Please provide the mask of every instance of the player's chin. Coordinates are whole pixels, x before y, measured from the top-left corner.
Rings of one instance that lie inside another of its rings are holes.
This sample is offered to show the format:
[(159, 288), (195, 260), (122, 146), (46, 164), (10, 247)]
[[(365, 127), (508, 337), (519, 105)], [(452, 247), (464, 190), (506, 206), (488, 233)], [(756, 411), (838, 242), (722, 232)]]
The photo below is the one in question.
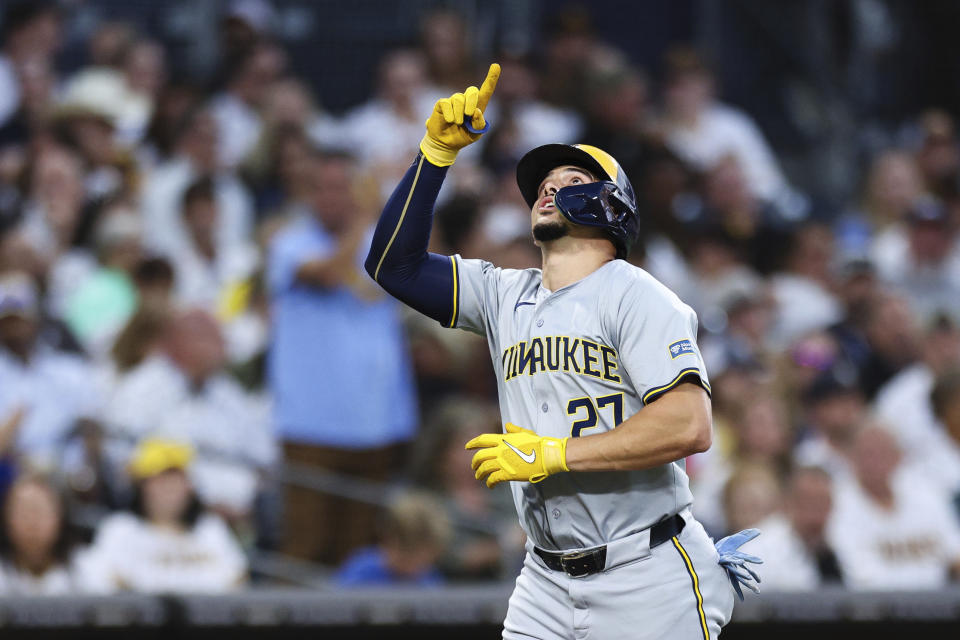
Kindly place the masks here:
[(559, 239), (569, 234), (569, 228), (564, 220), (552, 217), (543, 219), (534, 224), (532, 231), (534, 239), (538, 242), (548, 242)]

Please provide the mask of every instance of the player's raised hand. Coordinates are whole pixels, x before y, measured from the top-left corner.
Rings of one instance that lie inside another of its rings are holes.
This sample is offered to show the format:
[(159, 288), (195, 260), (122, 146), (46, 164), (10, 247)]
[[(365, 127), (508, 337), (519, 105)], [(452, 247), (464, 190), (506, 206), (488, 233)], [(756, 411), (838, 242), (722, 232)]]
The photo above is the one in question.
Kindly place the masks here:
[(478, 479), (486, 478), (486, 484), (490, 488), (502, 481), (523, 481), (538, 482), (555, 473), (569, 470), (566, 464), (566, 446), (567, 438), (560, 439), (540, 436), (529, 430), (507, 423), (506, 428), (507, 434), (483, 434), (471, 440), (465, 445), (465, 449), (479, 449), (473, 457), (472, 466)]
[(483, 114), (494, 91), (501, 72), (500, 65), (494, 62), (490, 67), (487, 75), (480, 88), (474, 86), (468, 87), (465, 91), (437, 101), (433, 111), (426, 122), (426, 133), (420, 144), (420, 149), (431, 163), (438, 166), (449, 166), (453, 163), (459, 150), (477, 140), (489, 128)]

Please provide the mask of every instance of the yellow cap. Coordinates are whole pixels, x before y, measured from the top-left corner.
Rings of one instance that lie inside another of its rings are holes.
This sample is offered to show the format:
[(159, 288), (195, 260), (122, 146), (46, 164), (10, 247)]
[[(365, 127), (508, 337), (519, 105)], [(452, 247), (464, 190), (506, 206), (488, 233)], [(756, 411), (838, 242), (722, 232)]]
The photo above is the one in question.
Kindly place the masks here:
[(155, 476), (165, 471), (173, 469), (186, 470), (194, 455), (193, 448), (186, 444), (174, 441), (154, 438), (144, 440), (140, 443), (132, 456), (127, 469), (133, 478), (139, 480)]

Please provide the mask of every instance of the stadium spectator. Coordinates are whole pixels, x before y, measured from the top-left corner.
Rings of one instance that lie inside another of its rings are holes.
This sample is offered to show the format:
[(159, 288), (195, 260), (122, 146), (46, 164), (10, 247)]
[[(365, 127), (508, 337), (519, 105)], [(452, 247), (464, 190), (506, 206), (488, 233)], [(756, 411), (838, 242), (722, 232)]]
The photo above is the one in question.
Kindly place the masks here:
[[(428, 85), (426, 63), (418, 52), (407, 50), (396, 50), (382, 58), (379, 66), (376, 96), (348, 112), (341, 123), (340, 146), (354, 154), (362, 167), (376, 173), (383, 199), (388, 196), (393, 186), (406, 169), (411, 155), (416, 153), (423, 134), (423, 114), (430, 114), (440, 94)], [(390, 135), (370, 135), (374, 131), (391, 131)]]
[[(325, 154), (314, 158), (311, 216), (296, 219), (275, 236), (270, 247), (267, 274), (272, 303), (273, 331), (269, 360), (270, 382), (275, 401), (275, 420), (287, 463), (307, 465), (374, 481), (387, 479), (400, 445), (412, 439), (418, 415), (408, 355), (396, 305), (382, 295), (362, 269), (372, 213), (360, 209), (353, 195), (356, 173), (354, 162), (346, 156)], [(299, 557), (339, 563), (350, 549), (369, 543), (376, 513), (369, 506), (323, 495), (297, 486), (286, 487), (286, 552)]]
[(85, 96), (94, 101), (104, 109), (115, 129), (115, 139), (124, 148), (130, 148), (142, 139), (152, 115), (155, 100), (165, 81), (165, 51), (159, 43), (143, 38), (137, 38), (131, 27), (123, 23), (106, 23), (92, 36), (90, 54), (92, 65), (80, 70), (69, 81), (65, 90), (66, 96)]
[(261, 133), (262, 121), (259, 111), (262, 107), (271, 84), (280, 77), (286, 65), (285, 54), (274, 45), (266, 42), (259, 42), (233, 61), (226, 80), (225, 90), (211, 100), (210, 110), (218, 128), (218, 162), (220, 166), (231, 169), (237, 166), (253, 148)]
[(880, 388), (901, 370), (914, 362), (920, 354), (921, 335), (919, 328), (922, 322), (929, 322), (930, 318), (924, 318), (914, 311), (909, 302), (901, 296), (886, 289), (881, 289), (877, 296), (872, 298), (866, 308), (863, 323), (866, 348), (843, 352), (856, 369), (860, 387), (866, 398), (872, 399)]
[(937, 420), (936, 445), (928, 448), (928, 455), (923, 461), (925, 469), (937, 485), (946, 495), (946, 499), (953, 509), (960, 523), (960, 369), (954, 368), (938, 375), (931, 390), (931, 399), (932, 411)]
[(449, 525), (441, 505), (427, 494), (408, 493), (394, 498), (386, 508), (386, 512), (378, 530), (380, 541), (376, 546), (359, 549), (348, 557), (334, 578), (336, 584), (343, 587), (378, 586), (410, 586), (425, 587), (438, 586), (444, 582), (437, 564), (449, 539)]
[(759, 129), (747, 114), (717, 100), (714, 76), (704, 61), (691, 49), (679, 47), (667, 52), (664, 97), (665, 109), (663, 126), (667, 145), (686, 162), (700, 170), (709, 170), (722, 158), (732, 154), (743, 168), (750, 192), (756, 197), (772, 202), (788, 197), (789, 188), (781, 172), (776, 159)]
[(19, 108), (0, 128), (0, 147), (8, 147), (7, 152), (23, 153), (32, 144), (48, 135), (49, 112), (58, 90), (54, 69), (51, 61), (40, 57), (33, 57), (19, 66), (20, 98)]
[(295, 197), (297, 189), (297, 172), (303, 165), (311, 146), (330, 149), (344, 146), (342, 128), (340, 120), (325, 112), (315, 102), (307, 85), (293, 77), (284, 77), (271, 84), (266, 95), (262, 112), (263, 126), (257, 143), (246, 156), (239, 169), (255, 195), (259, 220), (274, 214), (282, 208), (288, 198)]
[(59, 146), (49, 146), (41, 149), (28, 167), (29, 183), (18, 229), (39, 258), (40, 272), (35, 275), (48, 278), (50, 293), (50, 309), (56, 314), (63, 313), (65, 297), (73, 290), (77, 280), (91, 268), (92, 260), (88, 251), (73, 244), (78, 232), (85, 200), (83, 169), (79, 158), (67, 149)]
[(161, 308), (168, 306), (172, 303), (175, 280), (175, 274), (172, 266), (167, 259), (160, 257), (149, 257), (140, 261), (135, 268), (133, 274), (133, 280), (136, 287), (138, 300), (141, 307), (147, 306)]
[(240, 242), (227, 245), (219, 244), (216, 237), (219, 215), (215, 181), (208, 177), (203, 177), (191, 184), (183, 194), (181, 212), (187, 240), (173, 256), (173, 263), (176, 267), (176, 300), (183, 306), (204, 308), (212, 313), (217, 311), (229, 288), (244, 280), (252, 274), (258, 263), (256, 248), (250, 242)]
[(744, 463), (732, 473), (724, 486), (722, 494), (723, 518), (722, 528), (713, 533), (733, 532), (746, 528), (755, 527), (766, 518), (773, 514), (781, 500), (781, 491), (780, 482), (775, 471), (771, 466), (761, 463)]
[(871, 248), (871, 258), (876, 265), (881, 278), (906, 298), (921, 321), (927, 321), (936, 311), (945, 310), (960, 318), (960, 243), (955, 216), (945, 204), (930, 198), (921, 198), (913, 202), (906, 212), (904, 223), (877, 237)]
[(170, 310), (166, 305), (149, 302), (141, 305), (117, 335), (111, 350), (112, 371), (114, 375), (121, 376), (136, 367), (160, 348), (164, 331), (168, 323)]
[(52, 482), (40, 475), (26, 474), (18, 478), (5, 494), (2, 508), (3, 522), (0, 531), (0, 596), (72, 595), (82, 590), (82, 579), (77, 570), (64, 500)]
[(263, 39), (271, 36), (277, 19), (276, 12), (268, 0), (232, 0), (227, 6), (218, 26), (218, 34), (220, 49), (220, 63), (223, 71), (228, 71)]
[[(582, 140), (601, 145), (592, 135), (581, 135), (583, 126), (581, 117), (574, 111), (550, 105), (540, 99), (540, 80), (530, 59), (518, 56), (506, 54), (498, 57), (502, 70), (501, 79), (498, 83), (496, 95), (487, 109), (491, 122), (498, 122), (497, 129), (511, 128), (517, 134), (510, 137), (510, 142), (499, 154), (499, 160), (491, 169), (498, 172), (507, 168), (513, 169), (521, 156), (528, 150), (544, 144), (559, 142), (572, 144)], [(625, 162), (622, 156), (617, 156), (621, 163)]]
[(957, 182), (960, 172), (960, 153), (954, 119), (944, 110), (935, 108), (924, 111), (919, 117), (917, 123), (921, 139), (919, 147), (916, 151), (916, 160), (924, 181), (925, 191), (936, 197), (943, 199), (950, 199), (957, 196)]
[(725, 431), (723, 440), (732, 451), (727, 452), (721, 447), (703, 454), (697, 454), (692, 465), (697, 470), (690, 485), (696, 500), (698, 520), (702, 521), (708, 530), (719, 531), (724, 529), (724, 519), (722, 499), (723, 491), (731, 476), (744, 466), (760, 466), (772, 470), (778, 478), (788, 469), (792, 431), (786, 409), (779, 398), (766, 389), (755, 389), (756, 396), (749, 401), (738, 406), (727, 424), (718, 427), (718, 431)]
[(246, 582), (247, 560), (224, 522), (217, 516), (207, 511), (194, 492), (187, 472), (194, 453), (189, 446), (172, 441), (148, 438), (137, 447), (129, 463), (129, 473), (136, 484), (131, 511), (111, 514), (99, 524), (93, 543), (82, 563), (85, 583), (91, 591), (99, 593), (126, 591), (155, 593), (184, 592), (222, 593), (236, 590)]
[(441, 95), (446, 95), (477, 82), (474, 76), (477, 69), (471, 55), (471, 34), (465, 17), (451, 9), (437, 8), (424, 16), (420, 24), (420, 46), (427, 65), (426, 69), (429, 81)]
[(246, 188), (232, 171), (222, 168), (217, 159), (218, 126), (208, 110), (191, 108), (180, 118), (171, 156), (156, 166), (145, 181), (140, 199), (148, 248), (166, 256), (174, 256), (187, 242), (187, 232), (180, 214), (183, 195), (188, 186), (202, 176), (210, 176), (215, 185), (218, 214), (216, 242), (225, 246), (242, 245), (250, 240), (254, 220), (252, 199)]
[(109, 207), (100, 217), (94, 235), (94, 246), (97, 262), (84, 276), (75, 272), (70, 283), (63, 282), (61, 286), (70, 286), (71, 292), (65, 296), (63, 315), (67, 325), (89, 354), (100, 359), (109, 351), (118, 332), (137, 308), (137, 295), (132, 275), (141, 258), (142, 230), (139, 215), (123, 206)]
[(923, 193), (923, 181), (915, 160), (910, 154), (898, 149), (893, 149), (878, 154), (872, 161), (867, 173), (862, 199), (852, 210), (838, 220), (835, 225), (839, 250), (843, 255), (853, 258), (863, 258), (869, 253), (871, 240), (875, 238), (874, 242), (882, 242), (881, 238), (898, 228), (903, 222), (910, 207)]
[(828, 539), (839, 559), (845, 582), (850, 588), (860, 590), (942, 589), (960, 570), (960, 525), (940, 492), (919, 472), (904, 465), (894, 437), (879, 426), (869, 426), (859, 432), (854, 441), (851, 454), (854, 471), (851, 477), (837, 480), (833, 515), (828, 526)]
[(95, 417), (101, 409), (102, 395), (90, 365), (77, 356), (55, 348), (40, 339), (41, 324), (39, 293), (28, 276), (21, 273), (12, 272), (0, 276), (0, 420), (5, 420), (22, 409), (25, 413), (17, 428), (14, 453), (25, 462), (41, 470), (54, 470), (61, 461), (62, 447), (81, 417)]
[(715, 225), (706, 225), (692, 230), (687, 241), (689, 258), (687, 262), (675, 263), (672, 268), (660, 272), (664, 279), (697, 313), (704, 328), (711, 331), (722, 330), (726, 322), (724, 307), (739, 297), (750, 295), (765, 286), (763, 280), (743, 259), (735, 241), (729, 235), (718, 233)]
[(897, 438), (899, 447), (910, 460), (919, 461), (924, 459), (940, 446), (939, 428), (931, 395), (936, 378), (960, 366), (960, 328), (948, 315), (942, 314), (928, 325), (920, 347), (921, 359), (900, 371), (880, 389), (874, 401), (875, 411)]
[(793, 451), (794, 461), (803, 466), (815, 466), (825, 469), (836, 481), (851, 475), (851, 451), (856, 435), (867, 418), (867, 407), (864, 397), (851, 376), (841, 370), (827, 372), (818, 377), (806, 390), (803, 396), (807, 432), (804, 438)]
[(743, 547), (749, 553), (761, 556), (764, 560), (761, 572), (764, 588), (776, 591), (813, 591), (824, 585), (839, 585), (843, 579), (837, 556), (826, 539), (826, 531), (832, 508), (832, 480), (829, 474), (817, 467), (800, 467), (789, 476), (783, 507), (757, 525), (763, 534)]
[(55, 3), (45, 0), (24, 0), (7, 5), (3, 10), (2, 35), (3, 48), (0, 57), (0, 125), (4, 124), (18, 109), (21, 99), (21, 94), (18, 75), (23, 66), (36, 59), (49, 62), (60, 45), (60, 21)]
[(772, 301), (764, 290), (750, 292), (734, 293), (723, 303), (723, 311), (726, 317), (726, 326), (723, 331), (706, 336), (700, 343), (705, 362), (714, 376), (718, 375), (730, 367), (743, 366), (754, 367), (768, 371), (773, 369), (776, 352), (771, 346), (769, 339), (773, 308)]
[(801, 336), (833, 325), (841, 320), (843, 311), (841, 304), (834, 294), (833, 261), (833, 237), (828, 227), (812, 224), (798, 229), (793, 236), (786, 258), (785, 269), (771, 278), (771, 292), (776, 304), (773, 339), (782, 345), (791, 343)]
[(589, 82), (598, 60), (622, 59), (621, 55), (606, 44), (600, 37), (591, 13), (584, 4), (570, 3), (560, 7), (546, 16), (544, 27), (545, 42), (543, 47), (544, 59), (541, 63), (541, 91), (546, 101), (561, 108), (571, 108), (581, 113), (585, 111), (587, 96), (584, 88)]
[(266, 407), (249, 396), (224, 370), (226, 354), (221, 330), (213, 317), (200, 309), (176, 312), (166, 324), (160, 337), (158, 351), (118, 378), (106, 406), (105, 417), (110, 434), (116, 441), (112, 455), (116, 462), (126, 460), (131, 445), (151, 436), (162, 436), (187, 443), (196, 450), (191, 472), (199, 497), (238, 527), (248, 527), (262, 478), (275, 458), (275, 447)]
[(493, 492), (478, 483), (470, 465), (471, 454), (463, 448), (463, 443), (500, 425), (495, 406), (455, 395), (439, 404), (420, 437), (410, 464), (417, 483), (440, 498), (451, 525), (451, 537), (439, 564), (442, 574), (450, 580), (489, 580), (512, 577), (523, 562), (523, 534), (517, 523), (511, 493), (503, 488), (494, 488)]

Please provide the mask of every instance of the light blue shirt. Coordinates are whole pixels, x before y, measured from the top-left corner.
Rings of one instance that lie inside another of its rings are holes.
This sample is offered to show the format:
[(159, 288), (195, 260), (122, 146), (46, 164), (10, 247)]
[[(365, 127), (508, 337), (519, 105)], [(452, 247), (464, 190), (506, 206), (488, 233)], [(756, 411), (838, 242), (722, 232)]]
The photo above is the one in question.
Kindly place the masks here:
[[(275, 418), (280, 437), (286, 441), (354, 449), (378, 448), (412, 438), (418, 418), (410, 361), (396, 302), (386, 297), (373, 301), (361, 299), (345, 286), (324, 289), (299, 283), (296, 279), (297, 269), (306, 261), (328, 257), (336, 250), (336, 240), (311, 218), (300, 218), (278, 233), (270, 246), (268, 271), (273, 317), (273, 333), (269, 359), (269, 377), (275, 400)], [(358, 256), (358, 269), (367, 277), (361, 266)]]

